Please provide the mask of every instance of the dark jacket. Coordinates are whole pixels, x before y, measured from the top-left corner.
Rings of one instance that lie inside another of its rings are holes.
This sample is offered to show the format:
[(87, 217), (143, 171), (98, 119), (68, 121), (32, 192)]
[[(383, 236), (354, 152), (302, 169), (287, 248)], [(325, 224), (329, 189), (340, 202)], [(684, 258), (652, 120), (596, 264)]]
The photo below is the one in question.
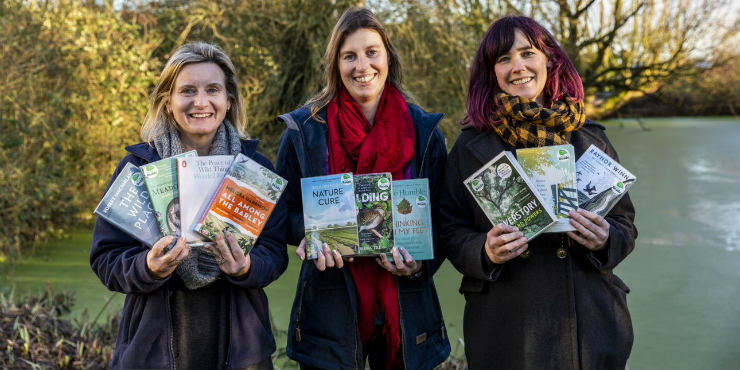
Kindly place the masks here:
[[(163, 279), (154, 279), (146, 266), (146, 256), (148, 249), (141, 243), (102, 219), (98, 218), (94, 228), (90, 259), (91, 268), (108, 289), (127, 294), (121, 315), (115, 351), (110, 366), (114, 368), (131, 369), (136, 368), (159, 369), (173, 369), (172, 334), (173, 330), (170, 315), (171, 275)], [(263, 289), (285, 270), (288, 262), (285, 237), (282, 227), (288, 214), (281, 199), (274, 209), (251, 253), (251, 266), (246, 278), (236, 279), (223, 274), (221, 278), (226, 279), (230, 306), (229, 346), (224, 369), (241, 368), (257, 363), (271, 355), (276, 348), (270, 324), (267, 299)], [(155, 149), (144, 142), (125, 148), (129, 153), (118, 165), (110, 181), (114, 180), (128, 161), (137, 166), (161, 159)], [(269, 160), (256, 151), (257, 140), (243, 140), (241, 152), (269, 169), (273, 168)]]
[[(306, 261), (302, 265), (291, 315), (288, 337), (287, 353), (290, 358), (308, 366), (329, 369), (364, 369), (364, 358), (357, 321), (357, 292), (349, 270), (332, 268), (322, 272), (317, 270), (312, 261)], [(439, 242), (435, 241), (435, 260), (423, 261), (422, 276), (417, 278), (398, 278), (401, 335), (404, 365), (408, 369), (431, 369), (448, 357), (450, 348), (432, 276), (444, 259), (439, 247)], [(311, 118), (309, 108), (305, 107), (279, 117), (288, 127), (282, 136), (276, 165), (278, 173), (289, 181), (284, 196), (289, 212), (288, 243), (296, 246), (304, 236), (304, 228), (301, 197), (300, 178), (327, 174), (327, 148), (328, 132), (327, 125)], [(444, 138), (436, 126), (443, 115), (425, 113), (417, 105), (407, 104), (414, 125), (417, 139), (414, 157), (410, 163), (412, 178), (429, 177), (432, 205), (439, 199), (443, 169), (446, 157)], [(319, 114), (324, 118), (326, 113), (324, 108)], [(433, 224), (436, 217), (433, 213)]]
[[(493, 227), (463, 184), (464, 180), (503, 150), (516, 152), (492, 131), (481, 132), (468, 128), (461, 133), (449, 155), (441, 208), (443, 238), (449, 260), (464, 275), (460, 289), (466, 299), (464, 326), (466, 353), (471, 369), (611, 369), (624, 368), (632, 346), (633, 336), (630, 316), (626, 303), (627, 287), (611, 270), (633, 250), (637, 232), (633, 223), (634, 211), (629, 195), (625, 195), (605, 218), (610, 224), (609, 237), (605, 251), (592, 252), (574, 242), (564, 233), (541, 234), (528, 243), (531, 257), (511, 260), (495, 267), (484, 253), (485, 234)], [(616, 160), (618, 156), (604, 133), (604, 127), (588, 120), (585, 126), (572, 134), (570, 141), (578, 159), (592, 143)], [(556, 256), (556, 249), (562, 246), (566, 249), (567, 256), (561, 259)]]

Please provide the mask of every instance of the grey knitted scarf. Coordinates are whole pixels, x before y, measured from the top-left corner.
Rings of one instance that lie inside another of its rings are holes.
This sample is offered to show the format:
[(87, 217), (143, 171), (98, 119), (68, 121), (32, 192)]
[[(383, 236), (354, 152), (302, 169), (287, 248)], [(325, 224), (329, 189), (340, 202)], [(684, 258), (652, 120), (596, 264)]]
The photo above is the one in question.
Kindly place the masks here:
[[(184, 283), (187, 288), (193, 290), (207, 285), (218, 279), (221, 273), (214, 256), (202, 248), (196, 247), (191, 249), (187, 258), (177, 267), (176, 272)], [(237, 132), (231, 124), (225, 120), (219, 127), (209, 149), (209, 155), (235, 155), (241, 152), (241, 142)], [(170, 125), (166, 125), (164, 129), (154, 137), (154, 146), (162, 159), (185, 152), (177, 130)]]

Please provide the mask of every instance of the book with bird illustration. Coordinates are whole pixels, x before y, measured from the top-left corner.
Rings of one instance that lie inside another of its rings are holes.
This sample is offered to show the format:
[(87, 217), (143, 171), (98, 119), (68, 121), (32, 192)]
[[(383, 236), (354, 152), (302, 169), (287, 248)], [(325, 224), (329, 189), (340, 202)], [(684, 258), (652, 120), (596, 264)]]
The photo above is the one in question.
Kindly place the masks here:
[(197, 156), (197, 151), (193, 150), (184, 153), (140, 166), (152, 203), (162, 236), (179, 234), (180, 224), (179, 199), (178, 195), (177, 178), (177, 167), (176, 158), (184, 158)]
[(111, 185), (94, 211), (95, 214), (150, 247), (161, 238), (160, 230), (156, 218), (154, 209), (140, 169), (131, 163), (127, 163)]
[(394, 227), (393, 231), (394, 237), (394, 243), (396, 247), (401, 247), (407, 250), (414, 260), (426, 260), (434, 258), (430, 196), (428, 179), (424, 178), (419, 179), (399, 180), (392, 182), (393, 215)]
[(636, 181), (636, 177), (612, 158), (592, 144), (576, 162), (576, 177), (580, 207), (603, 216), (607, 214)]
[(354, 188), (357, 211), (357, 222), (359, 246), (356, 256), (372, 256), (390, 253), (394, 245), (394, 241), (392, 201), (392, 177), (390, 173), (360, 174), (354, 176)]
[(531, 240), (552, 225), (556, 220), (551, 208), (540, 196), (511, 152), (503, 151), (462, 182), (494, 226), (503, 223), (517, 227), (523, 233), (527, 240)]
[(576, 186), (575, 155), (573, 146), (569, 144), (517, 149), (516, 152), (517, 160), (530, 180), (534, 185), (539, 194), (546, 203), (551, 205), (553, 212), (557, 219), (556, 223), (544, 231), (544, 233), (574, 231), (574, 227), (570, 225), (569, 211), (575, 211), (578, 207), (578, 196)]
[(196, 218), (198, 221), (192, 229), (212, 240), (228, 231), (233, 233), (245, 254), (249, 253), (264, 227), (287, 184), (286, 180), (243, 154), (239, 153), (235, 158), (201, 215)]
[(307, 259), (316, 259), (318, 250), (325, 245), (332, 250), (337, 250), (341, 255), (352, 256), (357, 254), (359, 246), (357, 227), (357, 215), (354, 192), (354, 185), (352, 172), (324, 176), (301, 178), (301, 184)]

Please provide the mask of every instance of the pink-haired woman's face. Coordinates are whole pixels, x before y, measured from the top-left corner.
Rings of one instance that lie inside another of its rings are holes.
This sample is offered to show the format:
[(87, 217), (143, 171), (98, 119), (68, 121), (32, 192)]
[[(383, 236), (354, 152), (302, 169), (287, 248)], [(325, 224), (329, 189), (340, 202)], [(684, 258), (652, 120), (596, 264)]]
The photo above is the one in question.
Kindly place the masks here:
[(494, 69), (499, 87), (506, 93), (510, 95), (523, 97), (530, 100), (534, 100), (541, 104), (543, 103), (543, 92), (547, 78), (547, 70), (548, 58), (543, 52), (531, 45), (527, 38), (518, 28), (515, 32), (515, 40), (512, 46), (508, 52), (498, 57), (495, 63)]

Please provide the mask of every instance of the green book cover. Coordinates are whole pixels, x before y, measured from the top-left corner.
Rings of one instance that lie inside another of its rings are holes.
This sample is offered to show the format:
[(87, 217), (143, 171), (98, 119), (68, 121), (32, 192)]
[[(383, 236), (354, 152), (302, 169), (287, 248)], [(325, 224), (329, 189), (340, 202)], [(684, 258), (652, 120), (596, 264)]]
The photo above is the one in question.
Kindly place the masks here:
[(180, 224), (179, 217), (179, 203), (177, 185), (177, 167), (176, 158), (181, 158), (197, 156), (197, 152), (193, 150), (178, 155), (140, 166), (152, 203), (162, 236), (173, 235), (179, 235)]
[(414, 260), (426, 260), (434, 258), (430, 195), (428, 181), (425, 177), (417, 179), (392, 181), (393, 195), (394, 241), (396, 246), (406, 249)]
[(523, 233), (527, 240), (530, 240), (549, 227), (555, 222), (555, 217), (552, 213), (551, 209), (541, 198), (528, 179), (512, 154), (507, 151), (503, 151), (483, 166), (464, 181), (465, 186), (493, 225), (497, 225), (502, 223), (515, 226)]
[(375, 174), (354, 175), (354, 187), (357, 212), (357, 221), (359, 245), (358, 256), (372, 256), (390, 253), (394, 245), (392, 201), (392, 177), (390, 173), (379, 173)]

